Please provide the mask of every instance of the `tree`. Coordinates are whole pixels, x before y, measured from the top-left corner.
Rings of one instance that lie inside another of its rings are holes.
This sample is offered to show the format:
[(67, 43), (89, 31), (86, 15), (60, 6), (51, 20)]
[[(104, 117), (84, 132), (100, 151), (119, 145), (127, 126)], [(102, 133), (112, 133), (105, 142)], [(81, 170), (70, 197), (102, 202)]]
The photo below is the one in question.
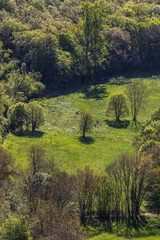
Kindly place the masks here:
[(21, 102), (18, 103), (10, 107), (8, 113), (9, 120), (10, 126), (13, 130), (18, 129), (21, 131), (23, 131), (23, 126), (25, 122), (26, 115), (25, 104)]
[(106, 168), (107, 174), (108, 172), (109, 179), (113, 181), (114, 189), (113, 210), (114, 215), (115, 214), (116, 218), (120, 218), (121, 215), (128, 218), (132, 217), (133, 219), (138, 217), (140, 213), (140, 208), (145, 198), (147, 191), (148, 185), (148, 177), (152, 168), (152, 160), (150, 156), (142, 156), (138, 153), (136, 153), (132, 155), (127, 154), (123, 154), (120, 159), (116, 162), (109, 165)]
[(27, 223), (24, 216), (20, 216), (14, 217), (10, 216), (2, 225), (2, 227), (0, 229), (0, 239), (5, 240), (28, 240), (30, 239), (29, 235), (30, 235), (28, 230)]
[(130, 39), (130, 35), (127, 31), (123, 31), (121, 28), (117, 27), (112, 27), (114, 28), (108, 28), (107, 30), (103, 31), (103, 34), (106, 40), (109, 54), (107, 64), (108, 67), (115, 71), (120, 71), (129, 67), (130, 61), (130, 55), (129, 57), (130, 51), (130, 43), (131, 43)]
[(8, 151), (8, 150), (3, 148), (3, 147), (0, 146), (0, 180), (4, 180), (8, 178), (10, 176), (8, 175), (13, 175), (15, 173), (13, 165), (14, 164), (14, 160), (11, 155)]
[(116, 93), (114, 94), (109, 97), (107, 109), (107, 113), (113, 112), (115, 116), (117, 122), (118, 121), (119, 121), (121, 116), (125, 116), (124, 115), (129, 113), (129, 109), (128, 109), (126, 97), (124, 93)]
[(152, 114), (151, 119), (154, 121), (159, 121), (160, 119), (160, 107)]
[(147, 97), (147, 93), (146, 84), (141, 80), (136, 80), (129, 84), (128, 83), (127, 90), (127, 94), (130, 101), (131, 112), (132, 114), (133, 120), (136, 124), (137, 118), (137, 116), (140, 110), (144, 105)]
[(158, 212), (156, 213), (160, 214), (160, 170), (157, 168), (155, 168), (151, 173), (149, 177), (149, 184), (148, 191), (148, 195), (146, 201), (147, 199), (147, 208), (151, 211)]
[(39, 145), (31, 145), (30, 149), (29, 150), (28, 156), (29, 164), (29, 172), (31, 172), (31, 175), (35, 175), (36, 173), (43, 172), (47, 173), (51, 175), (55, 172), (57, 168), (56, 165), (55, 160), (54, 162), (54, 157), (52, 156), (49, 157), (46, 153), (44, 149)]
[(45, 152), (40, 146), (32, 145), (29, 151), (28, 157), (29, 161), (29, 169), (32, 173), (32, 175), (34, 175), (42, 170), (44, 170), (45, 166)]
[(101, 66), (107, 55), (107, 51), (105, 38), (104, 37), (101, 32), (103, 28), (104, 19), (103, 15), (103, 8), (96, 0), (93, 4), (88, 0), (86, 0), (86, 1), (82, 3), (81, 9), (83, 14), (82, 21), (79, 25), (82, 30), (83, 45), (85, 57), (85, 71), (86, 79), (88, 80), (90, 73), (92, 74), (92, 80), (93, 80), (95, 72), (96, 71), (98, 66)]
[(107, 220), (109, 221), (111, 216), (112, 208), (113, 210), (114, 189), (113, 182), (108, 178), (107, 174), (101, 174), (101, 176), (98, 176), (96, 186), (96, 200), (97, 210), (97, 214), (100, 219), (104, 221)]
[(87, 165), (84, 170), (80, 170), (80, 168), (77, 172), (77, 176), (76, 179), (77, 179), (76, 186), (76, 192), (78, 200), (79, 206), (81, 223), (85, 225), (86, 221), (86, 217), (87, 215), (92, 216), (94, 207), (95, 194), (96, 190), (96, 183), (97, 179), (92, 169), (90, 169)]
[(82, 131), (82, 135), (84, 139), (85, 137), (85, 133), (92, 129), (94, 121), (93, 118), (92, 114), (87, 110), (86, 110), (81, 113), (80, 122), (80, 130)]
[(35, 102), (30, 102), (28, 105), (29, 109), (29, 113), (28, 111), (30, 122), (32, 127), (32, 132), (34, 132), (36, 128), (37, 128), (44, 124), (45, 120), (44, 110), (43, 109), (40, 105)]

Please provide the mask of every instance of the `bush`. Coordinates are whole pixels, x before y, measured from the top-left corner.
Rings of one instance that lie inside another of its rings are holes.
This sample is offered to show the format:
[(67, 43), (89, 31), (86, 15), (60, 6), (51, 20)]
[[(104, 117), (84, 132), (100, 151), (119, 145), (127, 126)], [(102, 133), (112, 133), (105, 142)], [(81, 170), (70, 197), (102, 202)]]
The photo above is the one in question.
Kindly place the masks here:
[(14, 217), (10, 216), (2, 225), (0, 229), (0, 240), (30, 240), (29, 233), (26, 221), (24, 216), (20, 216)]

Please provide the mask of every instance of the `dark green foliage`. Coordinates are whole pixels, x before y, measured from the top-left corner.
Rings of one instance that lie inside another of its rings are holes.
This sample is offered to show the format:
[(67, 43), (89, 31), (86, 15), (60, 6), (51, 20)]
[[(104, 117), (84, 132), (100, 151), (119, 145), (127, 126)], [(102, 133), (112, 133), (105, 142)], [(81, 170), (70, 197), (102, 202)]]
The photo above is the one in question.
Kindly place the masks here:
[(36, 129), (42, 125), (43, 125), (45, 120), (44, 111), (43, 109), (38, 103), (30, 102), (28, 105), (27, 120), (28, 118), (31, 125), (32, 131), (33, 133), (35, 130)]
[(10, 216), (2, 225), (0, 228), (0, 239), (3, 240), (29, 240), (29, 233), (27, 225), (27, 223), (24, 216), (20, 216), (14, 217)]
[(9, 109), (8, 116), (11, 129), (15, 130), (16, 129), (21, 130), (19, 131), (23, 131), (23, 126), (25, 122), (26, 116), (25, 104), (20, 102), (14, 105)]
[(148, 210), (159, 214), (160, 212), (160, 170), (158, 169), (154, 169), (154, 170), (149, 177), (149, 183), (147, 199), (147, 208)]
[(3, 180), (7, 179), (10, 175), (14, 175), (15, 171), (14, 170), (14, 160), (12, 156), (9, 151), (5, 149), (1, 146), (0, 147), (0, 181)]
[(40, 105), (35, 102), (31, 102), (27, 104), (19, 102), (20, 103), (18, 103), (14, 105), (9, 108), (8, 115), (10, 127), (11, 130), (18, 130), (23, 131), (23, 128), (25, 124), (26, 126), (26, 130), (29, 130), (30, 125), (33, 133), (38, 127), (39, 127), (44, 124), (45, 118), (43, 109)]
[(159, 108), (152, 114), (151, 119), (154, 121), (159, 121), (160, 119), (160, 108)]
[(0, 18), (1, 22), (0, 31), (1, 40), (3, 44), (3, 49), (0, 54), (2, 66), (0, 66), (0, 78), (7, 79), (7, 74), (13, 70), (17, 71), (22, 63), (26, 63), (27, 72), (40, 72), (43, 82), (50, 86), (66, 87), (68, 85), (77, 84), (77, 82), (86, 79), (93, 79), (97, 76), (102, 75), (106, 76), (108, 72), (112, 73), (138, 69), (158, 69), (160, 60), (158, 55), (160, 48), (159, 37), (160, 31), (159, 24), (159, 7), (157, 2), (152, 2), (145, 1), (142, 3), (120, 1), (121, 3), (116, 0), (114, 3), (98, 0), (94, 2), (88, 0), (84, 1), (49, 1), (45, 0), (41, 1), (33, 0), (29, 1), (25, 0), (21, 1), (1, 0), (0, 5)]

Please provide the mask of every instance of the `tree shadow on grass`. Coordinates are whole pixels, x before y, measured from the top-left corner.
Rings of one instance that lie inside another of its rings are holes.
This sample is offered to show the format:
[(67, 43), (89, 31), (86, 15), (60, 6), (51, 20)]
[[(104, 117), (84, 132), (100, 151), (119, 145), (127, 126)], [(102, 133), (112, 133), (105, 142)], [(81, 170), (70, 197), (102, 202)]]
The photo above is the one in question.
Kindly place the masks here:
[(96, 141), (91, 137), (85, 137), (85, 138), (81, 136), (82, 137), (78, 137), (79, 141), (84, 144), (92, 144)]
[(94, 99), (99, 100), (104, 98), (108, 96), (108, 94), (105, 87), (103, 86), (91, 86), (89, 87), (84, 89), (81, 91), (85, 94), (85, 98), (88, 99)]
[(105, 122), (107, 123), (107, 125), (113, 128), (121, 129), (125, 129), (126, 128), (130, 125), (130, 121), (128, 120), (117, 121), (115, 120), (108, 120), (108, 118)]
[(22, 137), (37, 138), (38, 138), (42, 137), (45, 133), (41, 131), (37, 131), (33, 132), (29, 131), (22, 131), (24, 132), (20, 131), (17, 131), (13, 133), (15, 136)]

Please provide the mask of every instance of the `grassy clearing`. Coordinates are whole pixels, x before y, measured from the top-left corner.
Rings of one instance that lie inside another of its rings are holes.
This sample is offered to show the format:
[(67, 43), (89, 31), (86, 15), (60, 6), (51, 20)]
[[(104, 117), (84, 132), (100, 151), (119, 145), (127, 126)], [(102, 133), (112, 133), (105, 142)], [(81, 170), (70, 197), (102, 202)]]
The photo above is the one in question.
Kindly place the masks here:
[[(26, 133), (20, 136), (11, 134), (8, 135), (5, 145), (12, 153), (16, 160), (17, 164), (25, 170), (27, 167), (27, 156), (28, 150), (31, 144), (39, 144), (45, 149), (47, 153), (54, 156), (60, 168), (67, 171), (69, 173), (75, 173), (77, 168), (82, 168), (86, 165), (90, 165), (91, 168), (101, 171), (105, 169), (106, 164), (115, 161), (122, 152), (132, 152), (133, 148), (132, 143), (134, 138), (138, 133), (139, 127), (132, 126), (131, 119), (131, 115), (122, 120), (121, 126), (116, 127), (112, 116), (106, 116), (106, 105), (108, 96), (113, 93), (121, 91), (124, 92), (126, 88), (125, 84), (118, 85), (105, 83), (95, 86), (90, 86), (90, 88), (74, 93), (65, 94), (59, 93), (58, 97), (51, 97), (37, 100), (45, 108), (46, 120), (45, 125), (34, 135)], [(145, 80), (148, 86), (149, 96), (147, 103), (147, 107), (141, 111), (138, 117), (139, 122), (141, 123), (145, 120), (150, 118), (152, 112), (159, 106), (160, 94), (160, 77), (145, 78)], [(88, 138), (85, 142), (81, 137), (81, 134), (78, 128), (79, 114), (82, 109), (89, 109), (93, 114), (95, 118), (95, 126), (92, 132), (87, 133)]]

